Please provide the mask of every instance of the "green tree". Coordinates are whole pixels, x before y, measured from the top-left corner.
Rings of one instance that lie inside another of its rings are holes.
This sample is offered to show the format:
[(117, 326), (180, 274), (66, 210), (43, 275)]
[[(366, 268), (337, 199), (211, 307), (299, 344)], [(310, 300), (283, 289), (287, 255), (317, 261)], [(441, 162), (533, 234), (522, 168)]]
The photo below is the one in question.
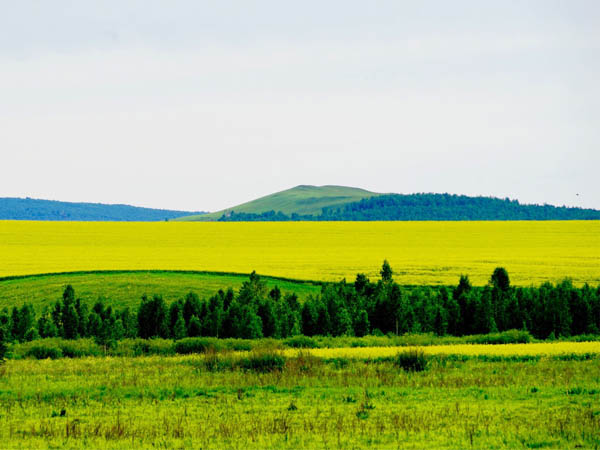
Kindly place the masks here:
[(386, 283), (392, 281), (393, 272), (389, 263), (387, 260), (384, 260), (380, 273), (382, 281)]
[(492, 287), (497, 288), (506, 293), (510, 287), (510, 282), (508, 274), (506, 270), (502, 267), (497, 267), (494, 271), (490, 279), (490, 283)]
[(198, 295), (193, 292), (189, 292), (186, 296), (183, 306), (183, 315), (186, 325), (189, 325), (190, 321), (193, 316), (199, 317), (200, 313), (201, 305), (200, 299), (199, 299)]
[(180, 310), (176, 321), (174, 325), (173, 334), (174, 339), (177, 340), (185, 338), (187, 334), (186, 329), (185, 322), (182, 311)]
[(361, 309), (358, 313), (354, 325), (354, 334), (359, 337), (365, 336), (365, 335), (369, 334), (369, 330), (370, 326), (369, 323), (368, 314), (365, 309)]
[(168, 310), (166, 304), (161, 296), (155, 295), (150, 299), (144, 295), (138, 311), (138, 328), (140, 337), (147, 339), (154, 337), (168, 338), (169, 336)]
[(7, 352), (7, 340), (6, 331), (4, 327), (0, 327), (0, 362), (1, 364), (4, 360), (5, 356)]
[(38, 334), (43, 338), (50, 338), (59, 336), (58, 330), (55, 325), (47, 308), (45, 308), (41, 316), (38, 320)]
[(197, 316), (192, 316), (189, 322), (188, 329), (187, 333), (189, 337), (197, 337), (202, 336), (202, 325), (200, 321)]
[(79, 324), (78, 315), (74, 305), (71, 303), (64, 303), (62, 309), (62, 319), (63, 331), (62, 336), (66, 339), (75, 339), (79, 336), (78, 332), (79, 328)]

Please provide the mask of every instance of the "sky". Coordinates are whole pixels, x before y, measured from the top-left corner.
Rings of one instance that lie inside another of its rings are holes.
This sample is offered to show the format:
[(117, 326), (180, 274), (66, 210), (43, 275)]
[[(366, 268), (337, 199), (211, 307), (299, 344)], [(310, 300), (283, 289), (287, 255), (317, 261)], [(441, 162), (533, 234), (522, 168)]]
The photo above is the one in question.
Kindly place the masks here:
[(378, 192), (433, 192), (506, 197), (524, 202), (600, 208), (600, 1), (445, 1), (263, 0), (178, 1), (0, 0), (0, 196), (111, 203), (195, 211), (214, 211), (301, 184), (355, 186)]

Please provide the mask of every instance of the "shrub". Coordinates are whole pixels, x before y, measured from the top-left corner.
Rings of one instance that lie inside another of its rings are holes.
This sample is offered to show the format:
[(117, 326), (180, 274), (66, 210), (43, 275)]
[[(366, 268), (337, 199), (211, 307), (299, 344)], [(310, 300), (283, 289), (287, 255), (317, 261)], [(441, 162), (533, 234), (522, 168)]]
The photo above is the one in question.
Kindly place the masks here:
[(231, 338), (226, 340), (218, 341), (224, 343), (226, 349), (234, 351), (251, 351), (253, 348), (253, 342), (257, 342), (256, 341), (245, 339), (239, 339)]
[(185, 338), (180, 340), (175, 343), (175, 353), (180, 354), (206, 353), (209, 351), (218, 351), (223, 350), (223, 345), (218, 339), (214, 338)]
[(469, 336), (465, 339), (468, 344), (490, 344), (494, 345), (501, 344), (524, 343), (529, 343), (532, 341), (532, 337), (527, 330), (516, 330), (514, 329), (499, 333), (493, 333), (482, 335), (475, 335)]
[(39, 360), (44, 359), (57, 359), (63, 356), (61, 349), (53, 343), (39, 343), (30, 347), (25, 354), (25, 357), (34, 358)]
[(117, 343), (117, 347), (113, 350), (111, 350), (111, 354), (118, 356), (131, 356), (154, 355), (161, 355), (166, 356), (175, 354), (173, 341), (165, 339), (152, 339), (148, 340), (144, 339), (125, 339)]
[(427, 366), (428, 360), (423, 351), (418, 349), (411, 349), (404, 351), (397, 354), (395, 362), (396, 365), (406, 371), (415, 372), (424, 371)]
[(316, 340), (310, 337), (302, 335), (291, 337), (284, 340), (284, 345), (291, 348), (317, 348), (318, 344)]
[(102, 354), (100, 349), (97, 344), (90, 339), (80, 339), (78, 340), (63, 340), (59, 341), (58, 345), (64, 357), (73, 358), (77, 358), (89, 356), (98, 356)]
[(287, 359), (282, 355), (276, 352), (269, 351), (261, 352), (257, 352), (253, 351), (246, 357), (241, 358), (239, 361), (239, 367), (243, 369), (263, 373), (277, 371), (281, 371), (284, 367)]

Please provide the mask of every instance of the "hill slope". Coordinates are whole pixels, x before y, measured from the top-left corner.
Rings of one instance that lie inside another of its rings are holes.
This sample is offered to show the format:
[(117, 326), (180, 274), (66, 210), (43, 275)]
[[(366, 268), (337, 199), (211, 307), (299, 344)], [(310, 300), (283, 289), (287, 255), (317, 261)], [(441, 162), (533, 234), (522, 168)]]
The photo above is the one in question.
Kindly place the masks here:
[(192, 212), (156, 209), (117, 204), (85, 203), (78, 203), (24, 198), (0, 198), (0, 220), (36, 220), (59, 221), (162, 221), (192, 214)]
[[(106, 304), (118, 308), (129, 307), (137, 311), (142, 295), (161, 294), (167, 303), (183, 298), (191, 291), (196, 293), (202, 298), (207, 298), (213, 295), (220, 289), (226, 290), (230, 287), (237, 291), (244, 281), (248, 281), (248, 275), (222, 273), (171, 271), (98, 271), (96, 272), (81, 272), (0, 278), (0, 310), (6, 307), (20, 306), (26, 302), (32, 304), (39, 315), (45, 306), (51, 308), (61, 297), (66, 285), (71, 284), (75, 290), (76, 295), (91, 306), (99, 298), (103, 298)], [(269, 289), (278, 286), (283, 293), (296, 293), (302, 301), (309, 295), (317, 295), (320, 291), (320, 285), (309, 282), (292, 281), (266, 276), (262, 276)]]
[(181, 217), (177, 220), (192, 221), (217, 220), (232, 211), (236, 213), (259, 214), (270, 211), (277, 211), (289, 216), (293, 214), (306, 215), (319, 215), (324, 207), (330, 207), (341, 206), (345, 204), (358, 201), (362, 199), (380, 195), (380, 194), (357, 188), (338, 186), (318, 186), (300, 185), (293, 188), (262, 197), (258, 199), (216, 212), (199, 216)]

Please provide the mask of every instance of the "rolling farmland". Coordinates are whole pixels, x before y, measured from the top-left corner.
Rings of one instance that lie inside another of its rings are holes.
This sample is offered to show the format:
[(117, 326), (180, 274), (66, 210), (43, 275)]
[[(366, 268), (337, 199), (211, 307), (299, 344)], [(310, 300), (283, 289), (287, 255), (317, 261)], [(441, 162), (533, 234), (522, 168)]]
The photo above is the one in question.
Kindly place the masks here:
[(308, 280), (338, 280), (345, 277), (351, 281), (359, 271), (376, 278), (382, 259), (388, 259), (395, 271), (395, 278), (399, 283), (428, 285), (455, 284), (461, 274), (468, 274), (474, 284), (485, 284), (494, 268), (501, 265), (508, 270), (514, 285), (529, 285), (571, 277), (575, 285), (600, 283), (600, 221), (540, 222), (363, 222), (219, 223), (138, 223), (30, 222), (0, 221), (0, 276), (97, 270), (192, 270), (248, 273), (254, 270), (261, 274)]

